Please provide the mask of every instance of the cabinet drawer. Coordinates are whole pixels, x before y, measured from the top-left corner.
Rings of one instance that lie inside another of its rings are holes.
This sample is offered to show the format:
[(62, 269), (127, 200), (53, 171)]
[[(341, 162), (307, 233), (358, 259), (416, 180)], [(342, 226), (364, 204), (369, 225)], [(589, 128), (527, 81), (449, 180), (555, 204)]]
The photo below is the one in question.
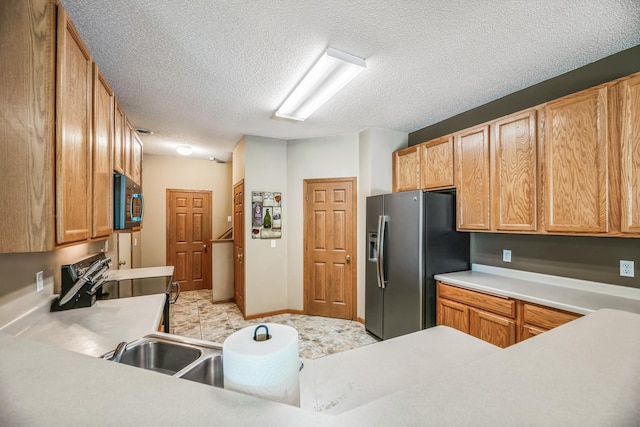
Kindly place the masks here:
[(523, 303), (523, 323), (529, 325), (533, 325), (547, 329), (552, 329), (563, 324), (581, 317), (581, 315), (535, 305), (526, 303)]
[(469, 305), (512, 318), (515, 318), (516, 310), (516, 301), (508, 298), (504, 298), (490, 295), (479, 292), (464, 289), (448, 285), (438, 282), (438, 295), (441, 297), (464, 303)]

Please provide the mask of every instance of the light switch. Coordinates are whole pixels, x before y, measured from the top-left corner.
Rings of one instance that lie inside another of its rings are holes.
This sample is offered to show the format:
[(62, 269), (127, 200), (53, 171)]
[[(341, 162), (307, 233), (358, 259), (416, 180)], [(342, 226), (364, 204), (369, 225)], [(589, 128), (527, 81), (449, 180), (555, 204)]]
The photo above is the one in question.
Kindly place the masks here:
[(511, 262), (511, 250), (509, 250), (505, 249), (504, 251), (503, 249), (503, 261), (506, 262)]
[(275, 240), (271, 240), (271, 247), (274, 248), (276, 247), (276, 242)]
[(37, 292), (41, 292), (42, 291), (44, 287), (43, 282), (43, 271), (39, 271), (36, 275), (36, 288)]
[(227, 222), (231, 223), (232, 221), (232, 216), (228, 216), (227, 218)]

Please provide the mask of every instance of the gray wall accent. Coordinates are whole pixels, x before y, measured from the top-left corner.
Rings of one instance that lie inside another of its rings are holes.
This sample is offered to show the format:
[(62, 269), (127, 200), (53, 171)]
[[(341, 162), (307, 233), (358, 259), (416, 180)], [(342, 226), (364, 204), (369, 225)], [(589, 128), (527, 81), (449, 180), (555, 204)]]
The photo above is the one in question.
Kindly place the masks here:
[[(537, 235), (471, 233), (471, 261), (474, 263), (593, 281), (632, 287), (640, 287), (640, 239), (596, 237)], [(619, 263), (621, 259), (634, 261), (635, 278), (619, 277)], [(510, 249), (512, 253), (512, 263), (502, 262), (502, 249)]]
[(440, 122), (410, 133), (408, 139), (408, 145), (411, 146), (492, 120), (559, 98), (563, 96), (632, 74), (640, 70), (640, 45), (638, 45), (561, 75), (503, 97)]

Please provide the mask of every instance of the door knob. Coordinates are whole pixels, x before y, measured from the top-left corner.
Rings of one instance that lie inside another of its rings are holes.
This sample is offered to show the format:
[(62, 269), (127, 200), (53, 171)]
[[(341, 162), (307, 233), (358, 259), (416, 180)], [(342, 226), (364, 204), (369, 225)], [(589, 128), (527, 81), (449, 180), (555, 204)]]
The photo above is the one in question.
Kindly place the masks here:
[(350, 262), (351, 258), (351, 257), (350, 255), (346, 255), (346, 261), (349, 262)]
[(121, 266), (126, 265), (126, 261), (120, 261), (117, 263)]

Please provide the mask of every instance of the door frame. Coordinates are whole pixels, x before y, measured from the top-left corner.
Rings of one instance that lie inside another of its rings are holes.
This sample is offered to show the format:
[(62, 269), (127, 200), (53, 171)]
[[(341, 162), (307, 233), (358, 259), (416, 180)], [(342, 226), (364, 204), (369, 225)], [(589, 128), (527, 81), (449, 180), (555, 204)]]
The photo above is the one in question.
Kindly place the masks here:
[(170, 234), (170, 206), (169, 204), (171, 192), (175, 192), (207, 194), (208, 196), (209, 220), (209, 235), (207, 239), (206, 262), (205, 268), (208, 276), (208, 283), (205, 283), (204, 290), (212, 290), (212, 284), (213, 280), (212, 273), (212, 235), (213, 237), (212, 222), (213, 215), (212, 208), (213, 208), (212, 203), (213, 196), (211, 190), (198, 190), (186, 189), (166, 188), (165, 195), (165, 207), (166, 211), (165, 222), (165, 239), (166, 265), (171, 265), (172, 260), (169, 242)]
[(352, 290), (351, 321), (358, 321), (357, 311), (358, 303), (357, 299), (358, 279), (358, 256), (358, 236), (357, 193), (357, 177), (344, 177), (340, 178), (329, 178), (303, 179), (303, 264), (303, 314), (308, 314), (308, 299), (310, 294), (308, 291), (309, 275), (311, 274), (309, 252), (305, 239), (307, 223), (308, 209), (306, 199), (309, 184), (327, 183), (334, 182), (351, 182), (352, 186), (352, 208), (353, 206), (351, 230), (353, 237), (353, 248), (350, 262), (352, 277)]

